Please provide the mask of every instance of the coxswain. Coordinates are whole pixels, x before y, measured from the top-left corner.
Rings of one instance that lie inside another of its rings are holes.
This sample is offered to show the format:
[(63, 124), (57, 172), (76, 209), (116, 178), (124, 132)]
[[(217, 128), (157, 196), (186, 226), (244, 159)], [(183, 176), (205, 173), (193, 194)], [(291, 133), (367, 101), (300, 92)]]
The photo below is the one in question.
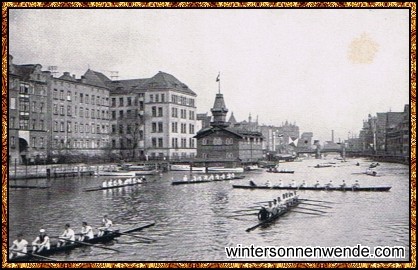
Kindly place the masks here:
[(109, 219), (107, 215), (104, 215), (103, 219), (102, 220), (102, 227), (99, 227), (99, 232), (97, 236), (99, 237), (104, 235), (106, 232), (111, 231), (111, 228), (113, 224), (111, 220)]
[(251, 187), (255, 187), (256, 185), (253, 180), (250, 180), (249, 183)]
[(269, 218), (269, 214), (270, 214), (268, 210), (264, 207), (262, 207), (258, 214), (258, 219), (261, 221), (267, 220)]
[(59, 240), (57, 244), (57, 247), (64, 245), (69, 242), (75, 241), (75, 235), (74, 231), (70, 228), (70, 224), (68, 222), (65, 226), (65, 229), (63, 233), (59, 238)]
[(88, 222), (82, 222), (82, 226), (81, 235), (79, 239), (79, 241), (82, 241), (92, 239), (94, 238), (93, 228), (86, 223)]
[(39, 253), (43, 250), (45, 249), (48, 250), (50, 249), (50, 239), (48, 235), (46, 233), (44, 229), (42, 229), (39, 231), (40, 233), (37, 237), (32, 243), (33, 248), (32, 253), (36, 253), (35, 252)]
[(13, 245), (10, 248), (9, 260), (10, 259), (14, 259), (12, 258), (24, 256), (27, 252), (27, 248), (28, 242), (24, 239), (23, 238), (23, 233), (19, 233), (17, 236), (17, 239), (13, 241)]

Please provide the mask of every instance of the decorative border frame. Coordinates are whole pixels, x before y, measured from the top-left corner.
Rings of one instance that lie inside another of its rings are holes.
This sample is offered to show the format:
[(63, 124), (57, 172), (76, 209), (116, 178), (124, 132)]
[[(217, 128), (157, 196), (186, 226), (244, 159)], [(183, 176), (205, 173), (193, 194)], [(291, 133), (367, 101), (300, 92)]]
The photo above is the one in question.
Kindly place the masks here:
[[(2, 9), (2, 140), (2, 267), (7, 268), (82, 268), (189, 268), (269, 268), (303, 268), (307, 267), (324, 268), (363, 268), (367, 267), (378, 268), (416, 268), (416, 262), (416, 3), (411, 2), (282, 2), (2, 2)], [(404, 8), (410, 10), (410, 84), (411, 126), (411, 150), (410, 187), (411, 191), (410, 216), (410, 253), (410, 261), (405, 263), (395, 263), (391, 262), (385, 263), (349, 263), (345, 262), (307, 263), (298, 262), (292, 263), (276, 263), (262, 262), (242, 263), (206, 262), (180, 263), (174, 262), (124, 263), (7, 263), (8, 213), (8, 194), (7, 190), (8, 186), (8, 157), (7, 124), (8, 118), (7, 109), (8, 47), (8, 12), (9, 8)]]

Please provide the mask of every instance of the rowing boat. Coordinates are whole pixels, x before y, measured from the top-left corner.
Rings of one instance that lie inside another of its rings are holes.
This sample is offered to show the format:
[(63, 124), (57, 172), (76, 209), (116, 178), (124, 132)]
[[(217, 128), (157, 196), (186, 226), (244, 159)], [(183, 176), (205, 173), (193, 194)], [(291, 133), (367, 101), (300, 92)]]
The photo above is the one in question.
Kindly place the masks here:
[(294, 172), (295, 171), (285, 170), (279, 170), (281, 171), (277, 170), (278, 171), (274, 170), (266, 170), (267, 172), (272, 173), (289, 173), (293, 174)]
[(248, 189), (267, 189), (288, 190), (301, 190), (320, 191), (324, 190), (333, 191), (388, 191), (392, 188), (390, 186), (382, 187), (366, 187), (344, 186), (346, 187), (338, 186), (299, 186), (262, 186), (254, 185), (256, 186), (244, 185), (233, 185), (233, 188)]
[(245, 176), (235, 176), (235, 177), (227, 179), (223, 179), (205, 180), (198, 180), (192, 181), (194, 180), (180, 181), (173, 181), (172, 184), (173, 185), (192, 184), (206, 183), (208, 182), (225, 181), (241, 179), (245, 178)]
[[(28, 247), (27, 255), (19, 256), (14, 258), (9, 262), (20, 262), (29, 261), (38, 258), (36, 255), (44, 256), (50, 256), (55, 254), (73, 250), (73, 249), (88, 245), (102, 243), (106, 243), (112, 241), (114, 238), (119, 237), (124, 234), (139, 231), (150, 227), (155, 225), (155, 223), (145, 225), (141, 226), (120, 232), (120, 230), (111, 231), (105, 232), (104, 236), (97, 237), (97, 235), (91, 239), (87, 239), (82, 242), (75, 241), (59, 247), (57, 247), (57, 243), (51, 245), (49, 250), (44, 249), (38, 253), (34, 253), (34, 256), (31, 256), (32, 248), (33, 247), (29, 246)], [(86, 243), (85, 245), (82, 243)]]
[(249, 232), (261, 226), (263, 226), (267, 225), (272, 222), (280, 218), (280, 216), (281, 216), (288, 212), (293, 208), (297, 206), (300, 202), (301, 201), (296, 200), (296, 201), (294, 204), (287, 207), (280, 211), (275, 215), (272, 216), (267, 219), (262, 221), (256, 225), (247, 229), (246, 228), (246, 232)]
[(142, 181), (135, 183), (126, 184), (114, 186), (100, 187), (95, 187), (84, 189), (84, 192), (88, 192), (101, 190), (105, 190), (119, 188), (129, 186), (133, 186), (141, 184), (143, 180)]

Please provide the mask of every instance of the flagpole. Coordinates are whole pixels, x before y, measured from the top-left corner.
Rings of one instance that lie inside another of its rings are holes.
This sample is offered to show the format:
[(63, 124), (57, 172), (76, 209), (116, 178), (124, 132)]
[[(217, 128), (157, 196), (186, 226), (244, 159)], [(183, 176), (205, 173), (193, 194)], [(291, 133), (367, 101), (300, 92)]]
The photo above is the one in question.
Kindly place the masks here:
[(218, 93), (220, 94), (221, 93), (220, 90), (220, 73), (219, 71), (218, 78)]

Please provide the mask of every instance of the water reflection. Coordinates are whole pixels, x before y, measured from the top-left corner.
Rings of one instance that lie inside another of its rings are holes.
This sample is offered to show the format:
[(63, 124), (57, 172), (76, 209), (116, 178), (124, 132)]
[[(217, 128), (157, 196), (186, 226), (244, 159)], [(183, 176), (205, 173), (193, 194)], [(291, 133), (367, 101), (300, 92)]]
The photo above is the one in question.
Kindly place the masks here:
[[(171, 179), (179, 180), (183, 178), (184, 172), (172, 172), (159, 176), (148, 177), (148, 181), (139, 185), (92, 192), (82, 191), (87, 187), (99, 186), (104, 178), (92, 177), (57, 179), (51, 181), (51, 188), (47, 190), (21, 190), (9, 189), (9, 234), (12, 241), (20, 231), (25, 233), (27, 240), (31, 242), (41, 227), (47, 229), (50, 234), (60, 234), (64, 223), (71, 223), (76, 232), (80, 232), (82, 220), (97, 227), (103, 215), (107, 214), (112, 218), (115, 225), (123, 229), (154, 221), (156, 225), (137, 234), (158, 240), (152, 244), (142, 243), (131, 237), (123, 236), (113, 243), (113, 247), (127, 252), (121, 254), (94, 248), (74, 250), (68, 254), (60, 254), (52, 257), (59, 260), (76, 261), (171, 261), (227, 260), (224, 251), (225, 246), (247, 245), (316, 246), (376, 245), (399, 246), (409, 247), (409, 168), (405, 165), (382, 163), (376, 169), (380, 177), (374, 177), (363, 174), (352, 174), (365, 172), (370, 163), (360, 159), (360, 166), (355, 166), (357, 159), (328, 168), (313, 168), (319, 161), (313, 160), (279, 164), (282, 170), (295, 170), (295, 174), (278, 174), (263, 172), (248, 172), (245, 179), (201, 184), (172, 186)], [(304, 180), (308, 186), (318, 181), (323, 185), (331, 180), (337, 185), (344, 181), (351, 186), (357, 179), (361, 186), (393, 186), (389, 192), (377, 192), (299, 191), (300, 197), (315, 200), (333, 201), (332, 209), (326, 209), (326, 214), (319, 216), (289, 212), (270, 226), (246, 233), (245, 229), (258, 223), (255, 216), (231, 217), (233, 211), (245, 209), (256, 206), (255, 202), (271, 200), (281, 195), (284, 191), (276, 190), (247, 190), (233, 189), (232, 184), (247, 184), (250, 179), (259, 185), (269, 181), (273, 184), (278, 184), (280, 180), (285, 184), (290, 184), (293, 180), (300, 185)]]

